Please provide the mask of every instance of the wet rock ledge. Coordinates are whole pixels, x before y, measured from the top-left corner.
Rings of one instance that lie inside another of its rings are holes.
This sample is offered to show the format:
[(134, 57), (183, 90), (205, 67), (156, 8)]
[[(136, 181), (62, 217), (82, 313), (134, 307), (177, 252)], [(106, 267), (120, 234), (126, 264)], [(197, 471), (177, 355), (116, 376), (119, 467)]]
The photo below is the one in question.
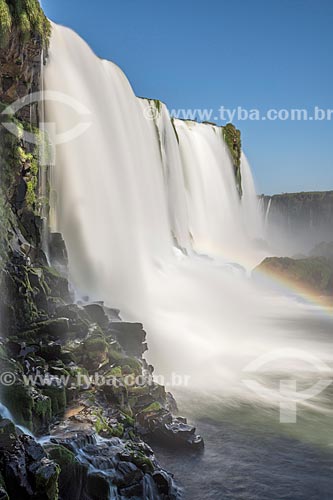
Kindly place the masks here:
[[(46, 264), (45, 256), (30, 244), (20, 232), (13, 231), (10, 241), (10, 257), (3, 271), (6, 294), (2, 295), (2, 332), (6, 332), (0, 343), (0, 372), (14, 374), (14, 380), (3, 381), (0, 398), (17, 424), (37, 436), (49, 436), (42, 439), (44, 447), (18, 429), (6, 417), (0, 421), (1, 451), (0, 470), (2, 477), (2, 488), (11, 496), (15, 488), (12, 484), (20, 484), (21, 498), (70, 499), (76, 498), (97, 499), (109, 498), (110, 490), (115, 498), (134, 498), (171, 499), (178, 498), (180, 493), (171, 475), (160, 467), (148, 442), (153, 441), (171, 447), (199, 451), (203, 446), (203, 440), (183, 417), (173, 417), (178, 408), (171, 394), (153, 380), (153, 369), (142, 357), (147, 348), (146, 335), (141, 324), (121, 322), (118, 311), (106, 307), (101, 303), (83, 302), (79, 304), (71, 302), (70, 284), (65, 276)], [(57, 268), (66, 269), (66, 251), (63, 242), (55, 256)], [(35, 476), (44, 472), (54, 484), (41, 492), (40, 484)], [(29, 453), (35, 453), (39, 456), (42, 469), (36, 471)]]

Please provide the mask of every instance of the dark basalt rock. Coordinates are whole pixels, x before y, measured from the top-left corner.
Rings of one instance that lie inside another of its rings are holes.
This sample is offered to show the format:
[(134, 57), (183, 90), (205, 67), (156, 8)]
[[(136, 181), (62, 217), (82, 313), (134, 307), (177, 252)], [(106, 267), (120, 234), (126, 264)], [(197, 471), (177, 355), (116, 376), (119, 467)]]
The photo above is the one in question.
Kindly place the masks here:
[(194, 450), (201, 450), (204, 446), (204, 442), (201, 436), (196, 434), (196, 430), (194, 426), (188, 424), (186, 419), (182, 417), (174, 418), (170, 412), (164, 409), (154, 409), (152, 404), (152, 410), (147, 409), (139, 414), (137, 418), (143, 434), (148, 436), (154, 442), (171, 447), (182, 449), (188, 448)]
[[(16, 430), (14, 425), (8, 420), (2, 420), (0, 423), (0, 470), (3, 481), (2, 490), (6, 492), (10, 498), (17, 498), (24, 500), (36, 499), (45, 500), (57, 500), (58, 496), (58, 478), (60, 470), (58, 466), (52, 461), (48, 459), (43, 449), (32, 437), (20, 434)], [(5, 499), (5, 493), (3, 493)]]
[(194, 449), (198, 448), (199, 449), (203, 448), (204, 444), (203, 440), (201, 436), (195, 433), (196, 429), (192, 426), (186, 423), (186, 419), (182, 418), (177, 418), (169, 424), (165, 424), (160, 428), (156, 430), (155, 436), (160, 438), (170, 444), (180, 448), (187, 447)]
[(55, 313), (56, 317), (64, 317), (69, 319), (72, 321), (78, 322), (81, 321), (88, 324), (91, 323), (91, 319), (89, 315), (84, 309), (84, 308), (76, 304), (65, 304), (67, 305), (62, 305), (57, 307)]
[(119, 343), (126, 352), (131, 356), (135, 356), (141, 358), (144, 353), (147, 349), (147, 344), (145, 343), (146, 337), (146, 333), (143, 329), (143, 325), (139, 323), (116, 322), (118, 323), (111, 323), (109, 328), (109, 332)]
[(119, 309), (111, 308), (104, 306), (104, 309), (110, 320), (111, 321), (121, 321), (120, 312), (120, 310)]
[(109, 319), (107, 315), (104, 310), (103, 303), (92, 303), (87, 305), (86, 306), (85, 304), (84, 309), (87, 313), (90, 319), (90, 321), (96, 322), (101, 328), (103, 328), (107, 327), (109, 323)]
[(37, 248), (41, 248), (41, 235), (43, 223), (40, 217), (36, 216), (31, 210), (24, 210), (21, 214), (19, 219), (20, 223), (20, 228), (24, 237), (32, 244)]
[(25, 333), (28, 335), (31, 333), (38, 339), (42, 337), (47, 337), (49, 336), (57, 338), (61, 337), (65, 337), (69, 331), (69, 320), (66, 318), (55, 318), (57, 319), (52, 319), (34, 324), (30, 330)]
[(0, 450), (4, 452), (5, 451), (13, 451), (16, 443), (17, 437), (16, 430), (14, 425), (10, 420), (6, 419), (2, 419), (0, 422)]
[[(135, 442), (114, 438), (98, 443), (95, 436), (90, 433), (70, 431), (65, 433), (66, 438), (52, 438), (52, 443), (46, 446), (49, 455), (59, 464), (63, 466), (60, 476), (60, 491), (62, 491), (62, 479), (68, 478), (67, 469), (72, 470), (78, 459), (82, 468), (79, 484), (81, 489), (81, 498), (75, 495), (70, 498), (78, 499), (97, 500), (110, 498), (110, 485), (112, 485), (114, 496), (135, 500), (139, 498), (155, 500), (178, 500), (179, 496), (179, 490), (175, 485), (172, 476), (159, 467), (150, 447), (140, 441)], [(70, 450), (70, 456), (64, 460), (64, 449)], [(93, 474), (89, 473), (89, 467), (102, 471)]]
[(133, 484), (141, 481), (143, 477), (143, 473), (134, 463), (130, 462), (119, 462), (116, 467), (116, 475), (113, 480), (114, 484), (120, 488), (129, 486)]
[(101, 473), (92, 473), (87, 475), (87, 494), (91, 500), (110, 500), (110, 483), (105, 475)]
[(49, 236), (49, 247), (50, 259), (51, 263), (57, 267), (64, 268), (62, 269), (67, 269), (68, 265), (68, 255), (65, 243), (61, 234), (59, 233), (51, 233)]
[(5, 489), (1, 484), (0, 486), (0, 500), (9, 500), (9, 497)]
[(36, 481), (35, 485), (36, 491), (36, 497), (47, 500), (58, 500), (58, 485), (59, 467), (53, 462), (45, 457), (41, 459), (38, 467), (35, 472)]

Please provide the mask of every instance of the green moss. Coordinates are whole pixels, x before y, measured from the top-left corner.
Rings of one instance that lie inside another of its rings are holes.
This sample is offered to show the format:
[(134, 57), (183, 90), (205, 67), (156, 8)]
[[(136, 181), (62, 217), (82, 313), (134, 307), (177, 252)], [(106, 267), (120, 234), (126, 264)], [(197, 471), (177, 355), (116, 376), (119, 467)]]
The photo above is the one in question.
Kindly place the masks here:
[(127, 443), (126, 447), (131, 456), (131, 459), (134, 464), (138, 467), (144, 470), (144, 472), (151, 473), (154, 471), (154, 466), (151, 460), (145, 455), (143, 451), (139, 450), (133, 443), (129, 442), (130, 443)]
[(157, 402), (153, 402), (148, 406), (145, 409), (144, 407), (143, 413), (157, 412), (161, 410), (162, 408), (161, 404)]
[(122, 377), (122, 371), (121, 367), (117, 366), (112, 368), (107, 372), (106, 378), (107, 377)]
[(51, 420), (52, 414), (52, 410), (51, 399), (48, 397), (43, 397), (37, 399), (34, 404), (33, 411), (39, 417), (43, 420)]
[(109, 353), (109, 357), (111, 361), (115, 363), (123, 359), (124, 355), (120, 352), (116, 350), (111, 347), (110, 346), (108, 351)]
[(48, 387), (43, 387), (42, 392), (44, 395), (49, 397), (51, 401), (52, 409), (52, 415), (61, 415), (65, 411), (66, 405), (66, 392), (65, 387), (55, 385)]
[(152, 473), (154, 470), (154, 466), (152, 462), (149, 458), (144, 455), (140, 456), (137, 455), (133, 457), (133, 461), (137, 467), (141, 468), (142, 469), (146, 472), (148, 472)]
[(7, 261), (8, 255), (8, 251), (9, 247), (7, 239), (8, 237), (10, 224), (9, 221), (9, 214), (8, 205), (6, 202), (5, 197), (3, 191), (0, 186), (0, 248), (0, 287), (2, 290), (1, 282), (4, 277), (3, 271)]
[(94, 353), (95, 351), (102, 352), (106, 351), (108, 347), (108, 345), (106, 341), (102, 336), (98, 337), (92, 337), (87, 339), (85, 343), (85, 349), (90, 353)]
[(117, 426), (113, 427), (112, 429), (112, 433), (113, 437), (117, 437), (121, 438), (123, 436), (124, 432), (124, 426), (120, 423), (118, 423)]
[(120, 423), (119, 423), (115, 426), (110, 426), (105, 418), (102, 413), (102, 410), (98, 410), (95, 414), (97, 418), (95, 424), (95, 429), (97, 434), (102, 434), (103, 436), (112, 437), (117, 437), (121, 438), (123, 436), (124, 432), (124, 426)]
[(123, 418), (124, 421), (124, 425), (133, 427), (135, 425), (135, 421), (133, 417), (130, 415), (129, 415), (123, 411), (121, 411), (121, 414)]
[(124, 357), (120, 359), (119, 359), (117, 363), (119, 366), (124, 367), (129, 367), (132, 373), (136, 375), (141, 375), (142, 371), (142, 366), (140, 362), (140, 361), (135, 358), (129, 357)]
[(58, 464), (52, 463), (46, 463), (41, 462), (41, 464), (36, 472), (36, 487), (37, 493), (36, 498), (43, 498), (47, 500), (58, 500), (59, 497), (58, 480), (60, 473), (60, 468)]
[(14, 26), (18, 29), (22, 42), (24, 43), (34, 37), (39, 36), (45, 48), (48, 46), (51, 33), (51, 26), (42, 9), (38, 0), (0, 0), (0, 38), (2, 46), (6, 46), (8, 42), (11, 31)]
[(156, 99), (153, 100), (153, 101), (158, 112), (159, 113), (160, 113), (162, 108), (162, 104), (161, 101), (160, 101)]
[(32, 416), (33, 400), (30, 389), (26, 386), (18, 383), (13, 386), (9, 387), (3, 386), (2, 398), (2, 402), (6, 405), (13, 416), (17, 424), (24, 426), (31, 430), (33, 426), (32, 420)]
[(235, 171), (236, 183), (239, 194), (242, 196), (242, 191), (241, 168), (241, 151), (242, 153), (241, 144), (241, 133), (233, 124), (229, 123), (226, 126), (222, 127), (223, 138), (228, 147), (234, 166)]
[(22, 11), (18, 17), (19, 27), (23, 41), (25, 42), (29, 40), (30, 38), (31, 26), (28, 15), (26, 11)]
[(57, 463), (61, 469), (65, 469), (66, 467), (75, 463), (76, 461), (74, 453), (73, 453), (63, 446), (61, 445), (54, 445), (52, 444), (45, 447), (46, 452), (50, 459)]
[[(32, 127), (30, 124), (21, 122), (9, 114), (6, 119), (15, 129), (15, 133), (10, 132), (3, 127), (1, 130), (0, 141), (0, 181), (3, 191), (3, 195), (10, 203), (15, 204), (15, 195), (17, 184), (17, 180), (27, 163), (28, 162), (29, 169), (25, 178), (27, 189), (25, 201), (26, 208), (32, 211), (38, 216), (42, 206), (47, 206), (47, 201), (40, 199), (38, 192), (39, 162), (40, 151), (45, 149), (43, 146), (41, 134), (38, 128)], [(32, 133), (36, 136), (38, 140), (36, 145), (32, 152), (27, 152), (21, 139), (25, 130)], [(0, 112), (8, 107), (4, 104), (0, 104)]]
[(129, 387), (128, 390), (130, 396), (134, 396), (138, 397), (147, 395), (150, 393), (151, 389), (149, 385), (142, 385), (144, 386), (139, 386)]
[(9, 40), (9, 37), (12, 25), (12, 20), (9, 8), (6, 1), (4, 0), (0, 0), (0, 48), (1, 48), (7, 45)]

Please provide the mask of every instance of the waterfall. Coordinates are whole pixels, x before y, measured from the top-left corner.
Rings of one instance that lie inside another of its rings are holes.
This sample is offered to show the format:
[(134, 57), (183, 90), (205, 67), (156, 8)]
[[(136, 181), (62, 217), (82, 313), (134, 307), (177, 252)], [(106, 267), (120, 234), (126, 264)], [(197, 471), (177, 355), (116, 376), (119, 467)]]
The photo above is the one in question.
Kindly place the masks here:
[(265, 216), (265, 228), (267, 225), (269, 220), (269, 216), (272, 202), (272, 198), (270, 198), (268, 202), (266, 211)]
[[(45, 78), (45, 89), (66, 94), (89, 110), (89, 129), (78, 138), (57, 146), (57, 162), (51, 174), (51, 229), (63, 233), (68, 249), (71, 278), (79, 294), (100, 300), (120, 309), (124, 318), (143, 322), (149, 336), (149, 357), (163, 374), (170, 376), (172, 371), (190, 375), (193, 386), (230, 387), (233, 380), (241, 377), (241, 370), (252, 357), (281, 344), (278, 329), (263, 321), (263, 313), (276, 319), (296, 306), (281, 298), (273, 304), (248, 278), (247, 271), (264, 258), (253, 241), (262, 238), (262, 222), (250, 167), (244, 155), (241, 164), (243, 197), (241, 201), (237, 192), (232, 162), (220, 128), (214, 125), (175, 120), (171, 121), (166, 107), (158, 102), (137, 98), (124, 74), (115, 64), (98, 58), (80, 37), (67, 28), (54, 25)], [(48, 101), (45, 107), (47, 122), (55, 124), (59, 134), (75, 126), (80, 117), (71, 107)]]
[(21, 431), (23, 433), (32, 437), (34, 437), (32, 433), (26, 427), (19, 425), (16, 424), (13, 416), (7, 407), (1, 403), (0, 404), (0, 416), (1, 418), (10, 420), (14, 423), (15, 427)]

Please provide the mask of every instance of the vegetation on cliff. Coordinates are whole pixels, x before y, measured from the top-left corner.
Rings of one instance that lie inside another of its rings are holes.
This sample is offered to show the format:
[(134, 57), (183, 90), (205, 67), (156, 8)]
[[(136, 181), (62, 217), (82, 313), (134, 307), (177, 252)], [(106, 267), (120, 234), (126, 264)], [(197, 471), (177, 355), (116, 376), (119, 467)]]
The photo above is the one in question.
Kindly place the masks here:
[(325, 257), (313, 257), (297, 259), (287, 258), (271, 257), (265, 259), (255, 270), (287, 281), (305, 290), (318, 294), (327, 295), (332, 294), (333, 290), (333, 261)]
[(0, 0), (0, 46), (3, 47), (8, 44), (12, 30), (17, 29), (23, 43), (36, 36), (39, 36), (44, 46), (47, 48), (51, 31), (51, 26), (42, 9), (38, 0)]
[(237, 189), (241, 197), (242, 195), (242, 190), (241, 167), (241, 154), (242, 150), (241, 137), (241, 133), (233, 124), (229, 123), (222, 128), (223, 138), (227, 145), (234, 165), (236, 181)]

